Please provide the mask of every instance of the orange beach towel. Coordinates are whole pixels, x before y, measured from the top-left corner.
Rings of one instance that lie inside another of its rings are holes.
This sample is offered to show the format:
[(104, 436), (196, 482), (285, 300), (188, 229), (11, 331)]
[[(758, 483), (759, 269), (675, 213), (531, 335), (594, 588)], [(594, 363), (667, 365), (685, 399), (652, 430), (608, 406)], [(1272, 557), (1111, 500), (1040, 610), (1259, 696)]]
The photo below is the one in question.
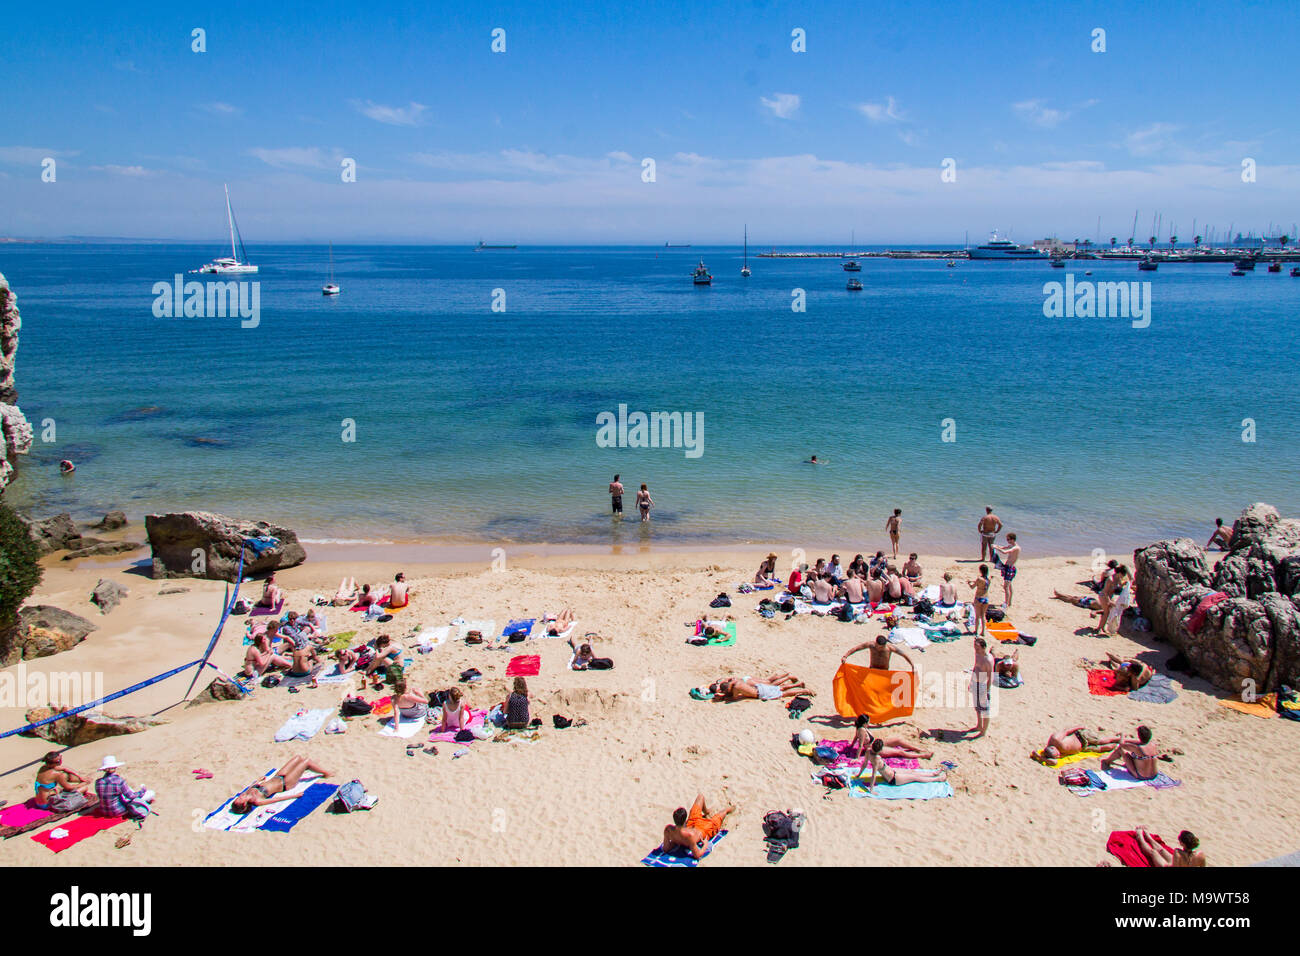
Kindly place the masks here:
[(833, 692), (836, 711), (841, 717), (849, 718), (865, 713), (874, 724), (897, 718), (911, 716), (915, 705), (916, 681), (914, 672), (873, 669), (843, 662), (834, 677)]

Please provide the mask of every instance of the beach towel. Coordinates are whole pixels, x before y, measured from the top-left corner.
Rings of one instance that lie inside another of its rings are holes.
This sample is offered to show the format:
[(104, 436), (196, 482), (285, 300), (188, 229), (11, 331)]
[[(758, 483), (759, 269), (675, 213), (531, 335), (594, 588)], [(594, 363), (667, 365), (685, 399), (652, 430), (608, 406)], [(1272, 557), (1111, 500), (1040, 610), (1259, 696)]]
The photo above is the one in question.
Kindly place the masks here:
[(1023, 679), (1019, 674), (1013, 677), (1007, 675), (997, 674), (997, 683), (1000, 688), (1007, 689), (1014, 689), (1023, 686)]
[(52, 828), (33, 835), (32, 839), (56, 853), (60, 852), (99, 832), (116, 826), (124, 821), (124, 817), (108, 817), (93, 815), (82, 815), (62, 822)]
[(317, 674), (316, 679), (320, 684), (341, 684), (350, 682), (357, 671), (350, 671), (346, 673), (339, 673), (337, 663), (329, 667), (325, 672)]
[(849, 788), (850, 796), (856, 798), (867, 798), (891, 800), (924, 800), (953, 797), (952, 786), (946, 781), (913, 782), (901, 785), (883, 785), (878, 783), (873, 789), (868, 789), (864, 781), (856, 777)]
[(24, 802), (3, 808), (0, 812), (0, 838), (8, 839), (66, 818), (75, 814), (88, 813), (98, 806), (99, 798), (93, 791), (88, 795), (89, 803), (75, 810), (53, 811), (38, 808), (33, 805), (34, 797)]
[(273, 607), (266, 607), (254, 606), (249, 613), (249, 617), (268, 616), (278, 616), (284, 605), (284, 599), (282, 596), (278, 603)]
[[(1127, 867), (1151, 867), (1150, 861), (1139, 845), (1136, 836), (1136, 831), (1112, 831), (1108, 839), (1106, 846), (1107, 851), (1116, 857)], [(1148, 834), (1154, 841), (1172, 853), (1172, 849), (1168, 845), (1158, 834)]]
[(480, 631), (484, 641), (491, 641), (496, 635), (496, 629), (495, 620), (469, 621), (462, 619), (458, 619), (451, 624), (457, 627), (457, 640), (464, 640), (472, 629)]
[(272, 832), (288, 832), (300, 821), (326, 802), (332, 800), (339, 787), (335, 784), (318, 782), (312, 784), (294, 801), (280, 805), (284, 808), (262, 824), (259, 829)]
[(306, 741), (315, 736), (334, 712), (332, 708), (324, 708), (302, 711), (289, 718), (276, 732), (273, 739), (277, 742)]
[[(428, 741), (435, 743), (460, 743), (467, 744), (473, 741), (456, 741), (456, 737), (460, 730), (437, 730), (429, 734)], [(475, 711), (467, 709), (468, 719), (463, 729), (472, 732), (484, 727), (487, 711)]]
[[(696, 867), (700, 861), (680, 850), (673, 853), (666, 853), (662, 850), (662, 846), (658, 846), (641, 860), (641, 864), (652, 867)], [(728, 833), (730, 831), (722, 830), (710, 843), (709, 849), (701, 859), (705, 859)]]
[(915, 674), (911, 671), (879, 670), (842, 662), (833, 680), (833, 694), (836, 711), (841, 717), (852, 718), (864, 713), (876, 724), (897, 718), (912, 715), (915, 703), (916, 683)]
[(689, 694), (692, 699), (699, 701), (707, 701), (712, 700), (714, 695), (710, 693), (705, 689), (696, 687), (690, 689)]
[[(230, 808), (236, 793), (204, 819), (204, 828), (228, 832), (249, 832), (260, 829), (272, 818), (277, 816), (293, 805), (296, 801), (287, 801), (255, 807), (247, 814), (234, 813)], [(320, 781), (319, 774), (304, 774), (297, 786), (286, 792), (288, 796), (301, 797), (311, 785)], [(267, 775), (275, 774), (274, 767)]]
[(1002, 642), (1013, 643), (1020, 641), (1020, 632), (1012, 625), (1006, 622), (998, 622), (988, 621), (986, 624), (986, 630), (988, 635), (997, 639)]
[(447, 643), (451, 635), (451, 626), (446, 626), (425, 629), (410, 639), (410, 643), (422, 649), (430, 650), (434, 647)]
[(537, 619), (522, 619), (520, 620), (511, 620), (503, 629), (502, 636), (509, 639), (512, 635), (522, 635), (523, 638), (527, 638), (530, 634)]
[(380, 736), (397, 737), (403, 739), (408, 739), (416, 734), (426, 723), (424, 718), (403, 718), (394, 730), (392, 715), (380, 721), (380, 727), (377, 732)]
[[(1143, 780), (1133, 776), (1121, 766), (1114, 765), (1107, 769), (1087, 770), (1088, 778), (1094, 782), (1092, 787), (1072, 787), (1066, 788), (1077, 796), (1085, 797), (1104, 792), (1142, 787), (1150, 787), (1154, 789), (1165, 789), (1180, 786), (1181, 782), (1161, 773), (1151, 780)], [(1098, 782), (1105, 786), (1097, 786)]]
[(348, 648), (351, 644), (351, 640), (356, 636), (357, 632), (354, 630), (342, 632), (333, 636), (326, 645), (324, 649), (332, 651)]
[(1195, 636), (1203, 626), (1209, 609), (1215, 605), (1227, 599), (1229, 595), (1220, 591), (1209, 593), (1199, 601), (1197, 606), (1189, 617), (1186, 625), (1189, 632)]
[(1276, 694), (1270, 693), (1259, 698), (1252, 702), (1246, 702), (1236, 699), (1221, 699), (1217, 701), (1219, 705), (1261, 718), (1271, 718), (1276, 716)]
[(911, 648), (918, 649), (923, 649), (931, 643), (922, 627), (895, 627), (890, 630), (888, 638), (891, 643), (904, 644)]
[(958, 625), (949, 622), (941, 625), (935, 625), (923, 623), (921, 625), (927, 640), (932, 643), (944, 643), (956, 641), (964, 634), (962, 628)]
[(1087, 671), (1087, 681), (1089, 693), (1096, 696), (1116, 696), (1125, 694), (1127, 692), (1115, 688), (1116, 675), (1112, 669), (1102, 668)]
[(318, 680), (319, 673), (324, 669), (324, 665), (316, 665), (307, 675), (299, 676), (291, 676), (287, 672), (282, 674), (282, 678), (280, 686), (285, 688), (305, 685), (310, 683), (314, 680)]
[(1177, 698), (1178, 694), (1173, 688), (1171, 678), (1166, 675), (1156, 674), (1151, 677), (1147, 684), (1137, 690), (1128, 693), (1128, 698), (1137, 701), (1162, 704), (1171, 702)]
[(725, 636), (717, 636), (709, 638), (704, 637), (702, 630), (698, 636), (688, 639), (687, 643), (694, 644), (698, 646), (731, 646), (735, 644), (737, 639), (737, 623), (732, 621), (714, 623), (713, 626), (719, 628), (725, 632)]
[(391, 716), (392, 710), (392, 700), (391, 695), (376, 699), (376, 700), (370, 703), (372, 715), (382, 718)]
[(540, 675), (540, 655), (520, 655), (511, 658), (507, 666), (506, 677), (522, 676), (524, 677)]
[(1035, 761), (1050, 767), (1057, 768), (1092, 758), (1101, 758), (1105, 753), (1086, 750), (1076, 754), (1050, 759), (1044, 757), (1040, 751), (1036, 751), (1032, 756)]
[[(850, 757), (845, 753), (852, 744), (852, 740), (833, 740), (823, 739), (814, 746), (835, 751), (839, 755), (830, 763), (823, 766), (825, 770), (833, 770), (861, 768), (865, 760), (865, 756)], [(885, 757), (886, 765), (899, 769), (919, 769), (920, 765), (919, 761), (914, 758)], [(804, 748), (800, 746), (800, 753), (804, 753)], [(808, 756), (813, 750), (809, 746), (809, 751)]]
[(920, 593), (916, 596), (916, 600), (927, 599), (934, 605), (938, 606), (941, 595), (941, 587), (936, 584), (932, 584), (923, 588)]

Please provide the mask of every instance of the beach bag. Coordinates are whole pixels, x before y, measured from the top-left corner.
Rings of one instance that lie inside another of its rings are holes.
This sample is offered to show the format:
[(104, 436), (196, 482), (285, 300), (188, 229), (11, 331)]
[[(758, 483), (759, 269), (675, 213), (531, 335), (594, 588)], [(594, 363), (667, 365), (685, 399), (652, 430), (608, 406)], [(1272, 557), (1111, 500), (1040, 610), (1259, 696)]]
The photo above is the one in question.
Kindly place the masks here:
[(915, 614), (920, 615), (928, 616), (934, 613), (934, 607), (931, 601), (927, 598), (923, 597), (916, 602), (913, 609)]
[(606, 670), (613, 669), (615, 663), (609, 658), (592, 658), (588, 663), (588, 669), (593, 670)]
[(340, 706), (340, 714), (345, 717), (352, 716), (363, 716), (371, 714), (371, 707), (365, 700), (357, 697), (347, 697), (342, 702)]
[(795, 835), (794, 820), (790, 815), (782, 811), (769, 811), (763, 818), (762, 825), (766, 840), (791, 840)]
[(798, 719), (800, 715), (811, 707), (811, 699), (805, 696), (795, 696), (787, 706), (790, 719)]
[(782, 613), (792, 613), (795, 609), (795, 604), (794, 600), (788, 598), (780, 603), (779, 608)]
[(349, 813), (359, 809), (368, 809), (374, 805), (375, 800), (367, 794), (364, 787), (359, 781), (355, 779), (343, 785), (336, 792), (333, 807), (335, 813)]
[(557, 729), (564, 729), (569, 728), (572, 724), (572, 720), (563, 716), (555, 713), (552, 718), (554, 727)]
[(84, 794), (78, 791), (61, 791), (50, 798), (47, 804), (48, 809), (55, 812), (72, 812), (87, 806), (90, 801)]
[(484, 639), (481, 630), (471, 630), (467, 632), (465, 640), (466, 644), (482, 644)]
[(712, 608), (718, 608), (731, 607), (731, 602), (728, 595), (724, 592), (722, 592), (712, 601), (711, 601), (709, 606)]
[(986, 618), (988, 621), (999, 622), (1003, 621), (1006, 616), (1005, 612), (999, 608), (990, 606), (986, 611)]
[(846, 786), (842, 777), (836, 774), (827, 772), (821, 775), (821, 781), (822, 785), (829, 789), (842, 789)]

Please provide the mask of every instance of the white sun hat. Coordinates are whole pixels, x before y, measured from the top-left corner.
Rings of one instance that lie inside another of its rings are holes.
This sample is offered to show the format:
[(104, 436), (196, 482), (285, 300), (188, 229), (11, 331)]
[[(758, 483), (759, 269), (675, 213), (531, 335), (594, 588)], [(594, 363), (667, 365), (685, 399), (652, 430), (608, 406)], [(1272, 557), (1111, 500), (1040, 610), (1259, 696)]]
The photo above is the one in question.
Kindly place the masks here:
[(118, 761), (114, 755), (108, 755), (103, 760), (99, 769), (101, 771), (105, 771), (125, 766), (125, 764)]

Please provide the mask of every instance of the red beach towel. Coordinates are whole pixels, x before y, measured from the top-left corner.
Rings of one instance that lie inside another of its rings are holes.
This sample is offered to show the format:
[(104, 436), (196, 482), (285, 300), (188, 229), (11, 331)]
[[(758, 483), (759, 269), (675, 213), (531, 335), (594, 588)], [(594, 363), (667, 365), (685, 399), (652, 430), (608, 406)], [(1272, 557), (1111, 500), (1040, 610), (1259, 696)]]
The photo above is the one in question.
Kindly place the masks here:
[[(111, 828), (123, 822), (125, 818), (87, 815), (75, 817), (40, 833), (33, 835), (33, 840), (44, 845), (54, 852), (58, 853), (98, 832)], [(53, 834), (60, 831), (66, 831), (65, 835), (56, 838)]]
[(521, 676), (525, 677), (540, 675), (540, 655), (522, 655), (514, 657), (509, 661), (506, 671), (507, 677)]
[(1186, 625), (1189, 632), (1194, 635), (1198, 633), (1205, 623), (1208, 610), (1215, 605), (1228, 598), (1226, 593), (1220, 591), (1210, 593), (1200, 600), (1196, 608), (1189, 618)]
[[(1110, 835), (1106, 847), (1107, 851), (1116, 857), (1127, 867), (1150, 867), (1151, 863), (1138, 844), (1136, 837), (1136, 831), (1113, 831)], [(1155, 834), (1151, 834), (1152, 839), (1161, 846), (1172, 853), (1172, 849), (1168, 846), (1162, 838)]]
[(1114, 696), (1126, 694), (1128, 691), (1115, 688), (1116, 676), (1113, 670), (1104, 669), (1091, 670), (1087, 671), (1088, 689), (1090, 694), (1100, 696)]

